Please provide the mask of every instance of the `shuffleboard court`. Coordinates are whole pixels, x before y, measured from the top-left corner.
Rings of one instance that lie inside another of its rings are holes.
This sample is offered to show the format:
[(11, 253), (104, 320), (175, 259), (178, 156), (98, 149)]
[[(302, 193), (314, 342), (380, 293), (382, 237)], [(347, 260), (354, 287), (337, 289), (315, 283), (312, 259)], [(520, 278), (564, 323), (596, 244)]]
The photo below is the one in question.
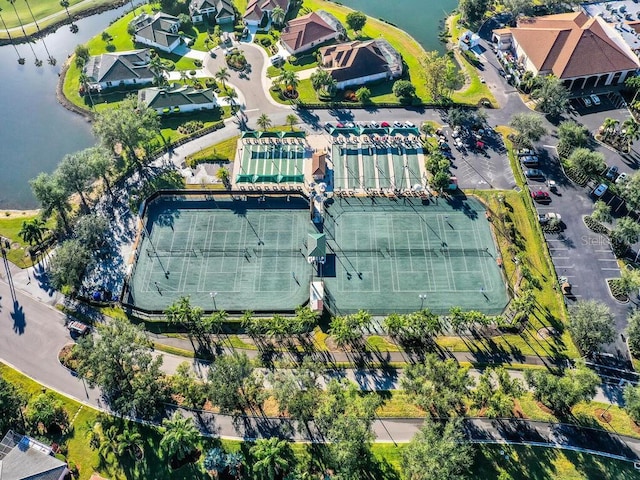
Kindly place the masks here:
[(327, 261), (323, 270), (327, 306), (336, 313), (349, 313), (362, 309), (378, 314), (415, 311), (424, 307), (443, 315), (453, 306), (478, 310), (488, 314), (500, 314), (509, 300), (498, 259), (498, 254), (483, 205), (473, 198), (425, 203), (415, 198), (337, 198), (328, 209), (324, 229), (327, 236)]
[(307, 236), (316, 229), (309, 219), (308, 201), (292, 195), (288, 202), (285, 197), (248, 198), (245, 202), (220, 195), (206, 201), (184, 200), (169, 196), (161, 196), (149, 204), (144, 221), (146, 231), (137, 251), (137, 260), (130, 278), (127, 303), (146, 311), (161, 312), (181, 296), (190, 295), (192, 303), (206, 310), (246, 311), (291, 311), (308, 301), (312, 270), (305, 257)]

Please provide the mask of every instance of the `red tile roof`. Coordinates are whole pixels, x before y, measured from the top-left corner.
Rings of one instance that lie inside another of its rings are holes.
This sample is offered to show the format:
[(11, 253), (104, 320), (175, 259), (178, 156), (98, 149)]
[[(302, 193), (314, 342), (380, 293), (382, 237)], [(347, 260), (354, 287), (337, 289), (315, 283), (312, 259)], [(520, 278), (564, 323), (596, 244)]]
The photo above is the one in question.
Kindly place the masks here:
[(281, 41), (289, 47), (293, 52), (304, 46), (309, 45), (330, 35), (338, 32), (316, 13), (312, 12), (310, 14), (291, 20), (283, 30), (281, 34)]

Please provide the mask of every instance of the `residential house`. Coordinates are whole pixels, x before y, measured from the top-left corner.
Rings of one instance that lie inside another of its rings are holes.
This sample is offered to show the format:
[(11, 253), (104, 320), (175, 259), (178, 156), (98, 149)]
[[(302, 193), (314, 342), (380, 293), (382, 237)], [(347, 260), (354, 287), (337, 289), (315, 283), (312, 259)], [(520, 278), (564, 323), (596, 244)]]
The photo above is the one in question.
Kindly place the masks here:
[(153, 109), (160, 115), (174, 113), (181, 113), (199, 110), (211, 110), (217, 106), (217, 99), (211, 89), (198, 89), (188, 86), (183, 86), (175, 84), (169, 87), (152, 87), (143, 89), (138, 92), (138, 96), (139, 102)]
[(280, 41), (286, 50), (295, 55), (313, 48), (318, 45), (331, 40), (346, 37), (346, 31), (343, 25), (331, 14), (325, 11), (319, 10), (289, 21), (281, 33)]
[(519, 18), (517, 27), (494, 30), (493, 35), (501, 56), (508, 62), (512, 62), (536, 75), (547, 75), (552, 74), (561, 80), (568, 89), (579, 90), (624, 83), (626, 78), (640, 68), (640, 61), (616, 30), (609, 25), (600, 17), (590, 18), (582, 12), (570, 13), (530, 18)]
[(290, 0), (250, 0), (243, 16), (243, 20), (245, 25), (249, 26), (253, 25), (254, 26), (260, 25), (263, 21), (265, 22), (271, 17), (271, 13), (276, 7), (280, 7), (286, 13), (288, 12), (290, 5)]
[(235, 19), (235, 12), (233, 6), (232, 0), (191, 0), (189, 7), (189, 11), (191, 19), (194, 23), (202, 23), (206, 17), (210, 22), (214, 22), (218, 24), (226, 24), (233, 23)]
[(468, 30), (467, 29), (460, 37), (458, 45), (460, 49), (464, 51), (471, 50), (475, 48), (479, 45), (480, 39), (479, 35)]
[(151, 84), (155, 78), (149, 68), (150, 58), (150, 53), (149, 49), (140, 49), (131, 51), (121, 52), (107, 53), (97, 56), (91, 56), (83, 68), (83, 72), (87, 77), (89, 81), (88, 85), (90, 90), (97, 91), (113, 87), (119, 87), (131, 85), (142, 85)]
[(172, 52), (181, 44), (182, 40), (179, 34), (180, 22), (177, 17), (160, 12), (158, 12), (153, 17), (144, 13), (135, 18), (131, 23), (134, 30), (134, 41), (149, 46), (168, 53)]
[(401, 55), (385, 40), (380, 38), (366, 41), (356, 41), (324, 47), (319, 50), (321, 56), (320, 63), (331, 75), (336, 81), (338, 89), (343, 89), (349, 86), (358, 85), (384, 79), (388, 80), (400, 77), (403, 71), (403, 63)]
[(0, 442), (0, 479), (5, 480), (62, 480), (68, 478), (70, 473), (66, 463), (54, 457), (51, 447), (26, 436), (20, 435), (10, 430)]

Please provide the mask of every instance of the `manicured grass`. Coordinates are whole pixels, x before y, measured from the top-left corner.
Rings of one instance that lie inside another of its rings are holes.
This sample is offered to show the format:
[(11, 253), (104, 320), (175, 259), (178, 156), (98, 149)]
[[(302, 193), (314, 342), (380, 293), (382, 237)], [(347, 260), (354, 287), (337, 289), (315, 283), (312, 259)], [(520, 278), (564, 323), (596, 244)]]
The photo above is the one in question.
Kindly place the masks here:
[[(38, 217), (30, 212), (16, 212), (7, 216), (0, 213), (0, 236), (7, 238), (14, 244), (18, 243), (18, 248), (11, 248), (7, 253), (7, 258), (13, 263), (22, 268), (34, 265), (31, 257), (26, 253), (25, 248), (29, 246), (22, 239), (18, 234), (22, 227), (23, 222), (32, 220)], [(51, 229), (55, 227), (55, 222), (52, 217), (46, 222), (46, 226)]]
[(400, 348), (394, 343), (392, 343), (380, 336), (374, 335), (368, 337), (366, 341), (366, 348), (372, 351), (400, 351)]
[[(67, 21), (68, 17), (65, 9), (60, 6), (59, 0), (30, 0), (29, 4), (41, 30), (57, 22)], [(72, 17), (77, 15), (81, 12), (105, 5), (110, 5), (115, 4), (117, 0), (70, 0), (69, 12)], [(3, 2), (2, 7), (2, 16), (6, 23), (9, 29), (16, 28), (11, 31), (11, 36), (16, 39), (23, 38), (22, 30), (19, 28), (20, 24), (13, 8), (9, 3)], [(33, 23), (33, 19), (27, 6), (26, 2), (16, 1), (15, 5), (22, 24), (27, 25)], [(28, 35), (37, 32), (36, 25), (25, 26)], [(0, 30), (0, 38), (4, 39), (9, 38), (4, 28)], [(76, 6), (79, 2), (83, 2), (82, 6)]]
[(577, 480), (589, 479), (606, 480), (611, 479), (624, 480), (638, 478), (632, 463), (569, 451), (557, 449), (522, 446), (496, 445), (477, 445), (475, 461), (472, 470), (471, 479), (534, 479)]
[(214, 155), (227, 158), (228, 160), (233, 161), (235, 157), (237, 148), (236, 147), (240, 136), (234, 136), (230, 138), (218, 143), (205, 148), (191, 155), (187, 156), (186, 161), (188, 165), (191, 162), (196, 162), (201, 159), (209, 158)]

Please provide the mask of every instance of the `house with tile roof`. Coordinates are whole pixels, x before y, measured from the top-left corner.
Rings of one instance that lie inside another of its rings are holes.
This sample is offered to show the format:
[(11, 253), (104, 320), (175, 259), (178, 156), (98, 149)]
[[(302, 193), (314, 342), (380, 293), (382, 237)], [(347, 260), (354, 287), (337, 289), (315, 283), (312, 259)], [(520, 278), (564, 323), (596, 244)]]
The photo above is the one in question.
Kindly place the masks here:
[(66, 463), (54, 457), (51, 447), (25, 435), (20, 435), (10, 430), (0, 442), (0, 480), (61, 480), (69, 478), (70, 473)]
[(233, 23), (235, 19), (235, 11), (231, 0), (191, 0), (189, 7), (189, 12), (192, 22), (196, 23), (200, 23), (207, 19), (210, 23), (223, 24)]
[(623, 83), (626, 78), (640, 68), (640, 61), (620, 35), (600, 17), (590, 18), (582, 12), (573, 12), (564, 14), (519, 19), (517, 27), (494, 30), (493, 35), (500, 53), (504, 58), (511, 59), (535, 75), (553, 75), (562, 80), (565, 86), (572, 90), (580, 90)]
[(131, 23), (134, 31), (134, 41), (163, 51), (169, 53), (173, 52), (183, 41), (179, 34), (180, 22), (177, 17), (162, 12), (158, 12), (154, 16), (144, 13), (135, 18)]
[(336, 39), (346, 37), (346, 29), (334, 16), (327, 12), (319, 10), (298, 18), (290, 20), (281, 32), (280, 41), (284, 48), (292, 54), (298, 54), (309, 50), (325, 42)]
[(192, 87), (175, 84), (169, 87), (151, 87), (143, 89), (138, 92), (138, 101), (148, 107), (152, 108), (160, 115), (165, 115), (173, 113), (181, 113), (199, 110), (210, 110), (217, 107), (217, 100), (211, 88), (203, 89), (196, 89)]
[(403, 71), (403, 63), (401, 55), (384, 39), (380, 38), (374, 40), (362, 41), (356, 41), (320, 48), (320, 65), (327, 70), (336, 81), (338, 89), (343, 89), (349, 86), (360, 85), (379, 80), (389, 80), (400, 77)]
[(278, 6), (287, 13), (291, 4), (290, 0), (250, 0), (243, 16), (244, 23), (248, 26), (255, 26), (260, 25), (263, 21), (267, 21), (271, 16), (271, 12)]
[(97, 56), (91, 56), (83, 68), (83, 73), (87, 76), (89, 89), (93, 91), (101, 91), (108, 88), (135, 85), (139, 85), (143, 86), (153, 83), (154, 77), (153, 73), (149, 70), (150, 56), (150, 49), (140, 49), (131, 51), (107, 53)]

